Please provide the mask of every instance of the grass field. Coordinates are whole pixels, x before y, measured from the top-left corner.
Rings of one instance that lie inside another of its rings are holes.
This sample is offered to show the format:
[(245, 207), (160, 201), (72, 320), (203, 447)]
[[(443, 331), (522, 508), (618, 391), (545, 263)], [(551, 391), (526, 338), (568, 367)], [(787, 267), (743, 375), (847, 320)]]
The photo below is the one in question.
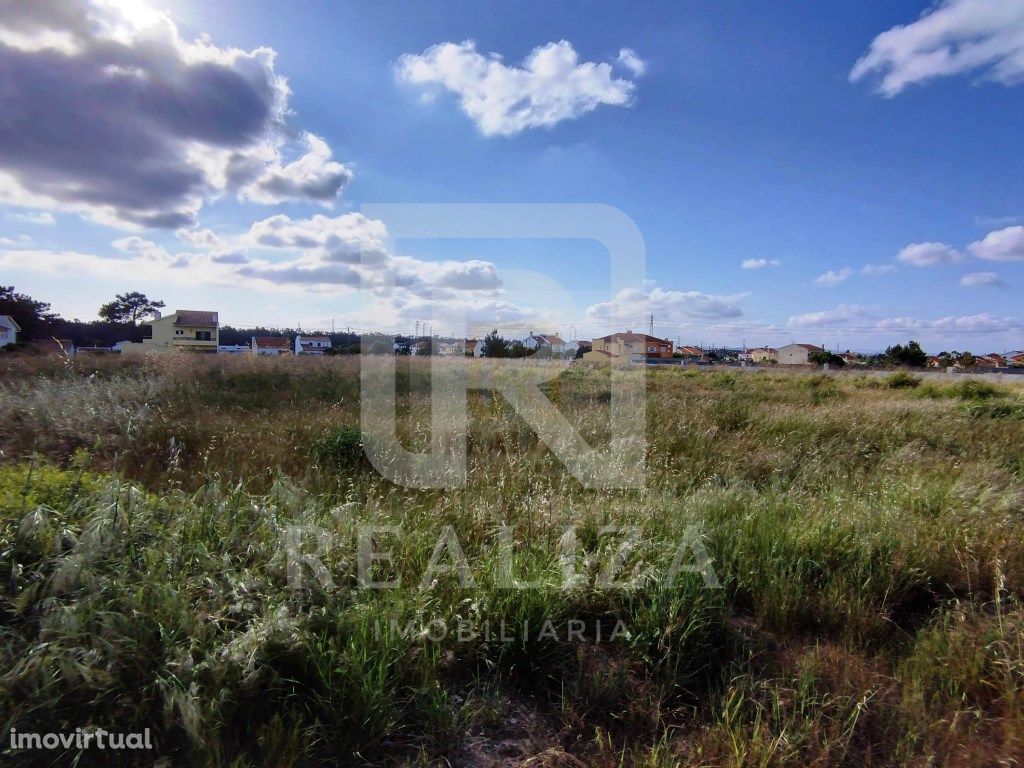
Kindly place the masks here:
[[(46, 732), (92, 727), (131, 732), (149, 728), (164, 765), (745, 766), (1015, 765), (1024, 758), (1024, 389), (981, 382), (773, 373), (648, 371), (646, 488), (600, 492), (581, 487), (502, 399), (482, 390), (469, 393), (469, 485), (443, 491), (393, 486), (374, 471), (360, 451), (358, 358), (258, 359), (167, 357), (140, 362), (81, 359), (70, 366), (7, 358), (0, 373), (0, 633), (0, 707), (5, 731)], [(592, 443), (608, 441), (608, 373), (574, 366), (546, 387), (549, 396)], [(400, 362), (401, 431), (407, 446), (428, 444), (429, 400), (426, 362)], [(155, 755), (71, 750), (7, 752), (11, 765), (152, 764)], [(358, 538), (367, 525), (401, 527), (373, 544), (394, 557), (377, 563), (377, 579), (402, 579), (395, 589), (360, 589)], [(691, 571), (666, 580), (678, 543), (697, 530), (720, 587)], [(457, 537), (469, 570), (419, 584), (448, 525)], [(624, 538), (599, 534), (605, 525), (637, 526), (643, 533), (623, 564), (629, 586), (603, 584), (602, 571)], [(434, 636), (428, 621), (514, 628), (514, 638)], [(530, 589), (502, 589), (503, 536), (510, 536), (517, 578), (538, 582)], [(567, 526), (575, 526), (579, 579), (565, 583), (561, 545)], [(294, 562), (286, 543), (295, 536), (315, 560)], [(553, 638), (535, 632), (546, 620), (559, 630)], [(565, 635), (573, 621), (583, 622), (583, 637)], [(412, 633), (384, 632), (393, 620)]]

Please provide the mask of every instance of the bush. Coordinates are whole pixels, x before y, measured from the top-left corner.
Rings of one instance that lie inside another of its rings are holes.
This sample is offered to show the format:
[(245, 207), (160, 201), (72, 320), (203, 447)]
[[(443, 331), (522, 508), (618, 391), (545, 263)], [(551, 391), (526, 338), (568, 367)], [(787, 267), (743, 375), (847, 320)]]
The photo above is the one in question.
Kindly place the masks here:
[(362, 432), (356, 427), (344, 426), (331, 432), (317, 440), (313, 448), (313, 453), (319, 461), (336, 465), (350, 467), (359, 464), (364, 458)]
[(904, 371), (898, 371), (886, 377), (885, 382), (886, 386), (891, 389), (910, 389), (918, 387), (921, 383), (921, 379)]
[(959, 383), (955, 390), (956, 396), (963, 400), (985, 400), (1000, 396), (1004, 393), (999, 388), (987, 382), (967, 379)]

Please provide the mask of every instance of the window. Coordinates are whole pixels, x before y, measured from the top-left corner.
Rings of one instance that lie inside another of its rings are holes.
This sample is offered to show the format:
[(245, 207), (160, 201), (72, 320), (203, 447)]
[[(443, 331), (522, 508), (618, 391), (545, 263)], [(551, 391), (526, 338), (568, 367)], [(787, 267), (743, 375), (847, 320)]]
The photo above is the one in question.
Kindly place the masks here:
[(195, 336), (196, 340), (208, 341), (212, 340), (212, 335), (210, 331), (196, 331)]
[(175, 333), (177, 335), (183, 335), (184, 332), (183, 331), (179, 329), (180, 330), (176, 330)]

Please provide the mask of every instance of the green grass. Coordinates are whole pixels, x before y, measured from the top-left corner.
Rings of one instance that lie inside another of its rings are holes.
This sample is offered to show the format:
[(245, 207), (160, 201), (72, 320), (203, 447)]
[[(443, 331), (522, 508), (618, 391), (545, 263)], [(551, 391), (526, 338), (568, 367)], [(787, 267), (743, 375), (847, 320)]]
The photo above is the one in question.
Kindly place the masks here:
[[(47, 732), (93, 726), (122, 731), (150, 729), (169, 765), (455, 765), (738, 766), (994, 764), (1022, 753), (1024, 423), (1019, 388), (975, 381), (807, 375), (648, 371), (646, 487), (603, 493), (582, 488), (499, 396), (470, 392), (468, 486), (441, 490), (407, 490), (383, 480), (359, 454), (358, 360), (188, 360), (86, 370), (9, 369), (0, 376), (0, 670), (2, 726)], [(590, 442), (608, 443), (608, 372), (572, 367), (544, 388)], [(418, 360), (399, 364), (400, 437), (407, 446), (425, 445), (429, 422), (428, 371)], [(400, 527), (374, 542), (393, 559), (378, 562), (373, 578), (402, 580), (398, 589), (360, 589), (357, 535), (367, 525)], [(446, 526), (456, 533), (472, 583), (444, 573), (422, 590), (418, 587)], [(695, 529), (721, 586), (708, 589), (698, 572), (664, 580), (680, 542)], [(13, 765), (130, 763), (130, 755), (44, 752), (4, 755)], [(535, 628), (525, 636), (426, 637), (428, 621)], [(630, 587), (604, 585), (602, 571), (623, 540), (607, 526), (635, 526), (644, 532), (619, 571)], [(503, 524), (510, 530), (515, 576), (535, 588), (502, 589)], [(567, 525), (575, 530), (577, 583), (566, 585), (561, 545)], [(323, 569), (287, 556), (296, 541)], [(565, 625), (576, 619), (588, 628), (583, 638), (565, 638)], [(562, 630), (554, 637), (536, 634), (546, 620)], [(407, 636), (386, 631), (391, 622), (413, 628)]]

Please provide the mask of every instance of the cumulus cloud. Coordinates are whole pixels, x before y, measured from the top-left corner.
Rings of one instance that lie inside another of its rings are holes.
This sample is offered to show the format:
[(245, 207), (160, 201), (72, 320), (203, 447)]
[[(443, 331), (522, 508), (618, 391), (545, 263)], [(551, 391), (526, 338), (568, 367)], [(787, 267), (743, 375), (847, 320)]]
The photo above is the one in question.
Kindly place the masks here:
[(889, 97), (897, 95), (908, 86), (940, 77), (968, 73), (978, 73), (984, 78), (1010, 86), (1024, 79), (1024, 0), (943, 0), (910, 24), (897, 26), (877, 36), (866, 53), (854, 66), (850, 74), (850, 81), (858, 81), (870, 75), (879, 75), (878, 92)]
[(31, 224), (48, 226), (56, 224), (56, 218), (48, 211), (36, 212), (14, 213), (9, 214), (10, 218), (19, 221)]
[(896, 267), (893, 265), (883, 265), (867, 264), (861, 270), (862, 274), (872, 277), (882, 276), (896, 271)]
[(1001, 281), (997, 274), (992, 272), (976, 272), (963, 275), (960, 281), (961, 286), (968, 287), (995, 286), (1001, 285)]
[(109, 225), (175, 228), (191, 226), (205, 199), (246, 182), (245, 195), (254, 200), (312, 199), (321, 202), (331, 199), (351, 177), (347, 169), (330, 159), (330, 152), (321, 141), (306, 134), (307, 153), (293, 163), (281, 164), (280, 153), (287, 145), (288, 85), (275, 70), (275, 52), (267, 47), (250, 50), (219, 47), (206, 38), (187, 42), (167, 15), (132, 4), (90, 0), (35, 0), (29, 3), (3, 2), (0, 17), (0, 70), (3, 74), (3, 119), (0, 123), (0, 202), (29, 207), (78, 211)]
[[(397, 73), (399, 80), (415, 85), (442, 87), (458, 96), (462, 110), (485, 136), (511, 136), (529, 128), (550, 127), (564, 120), (576, 118), (603, 105), (626, 106), (631, 105), (635, 84), (632, 80), (614, 77), (612, 63), (579, 62), (578, 55), (569, 41), (552, 42), (534, 49), (520, 67), (505, 65), (498, 54), (482, 55), (473, 40), (460, 43), (447, 42), (432, 46), (421, 54), (405, 54), (398, 60)], [(644, 64), (631, 50), (623, 49), (617, 60), (635, 76), (641, 73)]]
[(622, 48), (620, 51), (616, 61), (627, 69), (635, 76), (639, 77), (646, 73), (647, 65), (631, 48)]
[(980, 258), (988, 260), (1009, 262), (1016, 261), (1024, 261), (1024, 226), (1014, 226), (989, 233), (984, 239), (970, 244), (969, 249), (972, 254)]
[(335, 200), (340, 189), (349, 183), (354, 175), (347, 166), (333, 160), (331, 149), (324, 140), (306, 132), (304, 139), (307, 149), (306, 153), (294, 161), (283, 165), (278, 158), (264, 168), (256, 179), (241, 189), (242, 198), (265, 204), (275, 204), (298, 199), (329, 205)]
[(852, 268), (845, 267), (838, 270), (830, 270), (818, 276), (814, 281), (817, 285), (824, 286), (831, 286), (836, 285), (845, 281), (852, 275)]
[(908, 245), (900, 251), (896, 258), (902, 263), (918, 267), (924, 267), (945, 264), (954, 264), (963, 261), (963, 257), (961, 253), (951, 246), (936, 242), (926, 242)]
[(979, 342), (1012, 345), (1021, 331), (1021, 323), (1015, 318), (984, 313), (962, 316), (948, 316), (932, 319), (905, 317), (886, 317), (876, 309), (860, 305), (840, 305), (831, 309), (794, 315), (787, 320), (787, 328), (792, 331), (819, 331), (836, 340), (842, 339), (848, 344), (879, 348), (909, 338), (917, 338), (933, 346), (970, 348)]
[(792, 329), (832, 329), (859, 324), (873, 316), (873, 312), (869, 308), (859, 305), (840, 305), (832, 309), (789, 316), (787, 326)]
[(737, 303), (739, 296), (715, 296), (696, 291), (665, 290), (659, 287), (646, 289), (632, 288), (620, 290), (610, 301), (593, 304), (585, 310), (588, 318), (613, 324), (630, 324), (636, 327), (645, 327), (649, 314), (654, 313), (660, 323), (677, 323), (693, 320), (718, 320), (738, 317), (743, 314)]
[(753, 258), (744, 260), (741, 264), (741, 268), (751, 270), (779, 266), (780, 262), (779, 260), (763, 258)]
[(401, 291), (440, 299), (470, 292), (494, 292), (502, 287), (496, 267), (489, 262), (478, 260), (456, 261), (452, 260), (428, 261), (393, 253), (389, 250), (387, 229), (382, 221), (368, 218), (356, 212), (335, 216), (318, 215), (305, 219), (293, 219), (285, 215), (276, 215), (253, 224), (243, 241), (251, 247), (289, 251), (293, 258), (275, 262), (253, 259), (240, 271), (246, 276), (281, 284), (325, 285), (358, 287), (386, 292)]

